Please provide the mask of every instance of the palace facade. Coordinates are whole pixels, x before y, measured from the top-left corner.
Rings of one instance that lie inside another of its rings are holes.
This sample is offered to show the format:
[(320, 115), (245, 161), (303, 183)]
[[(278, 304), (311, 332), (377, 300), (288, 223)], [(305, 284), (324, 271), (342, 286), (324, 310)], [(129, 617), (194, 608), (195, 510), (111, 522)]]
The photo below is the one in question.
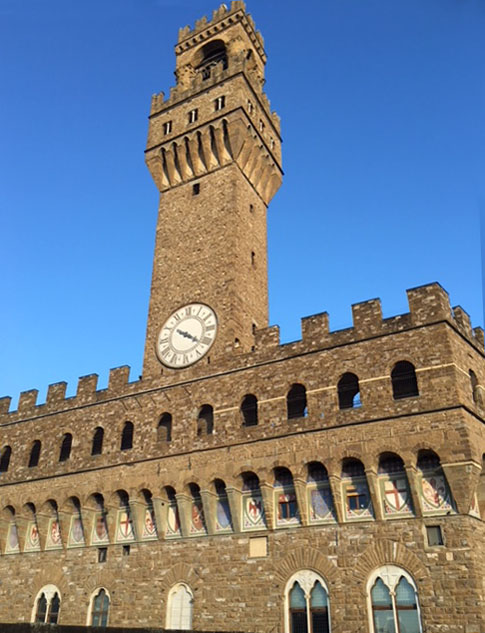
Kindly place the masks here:
[(10, 398), (0, 399), (0, 579), (0, 621), (277, 633), (485, 633), (485, 527), (484, 335), (437, 283), (408, 290), (409, 313), (383, 319), (378, 299), (353, 305), (353, 328), (330, 332), (326, 312), (303, 319), (301, 340), (281, 346), (278, 329), (268, 325), (266, 212), (282, 180), (280, 123), (264, 92), (265, 44), (241, 0), (180, 31), (176, 48), (176, 84), (167, 98), (162, 92), (152, 99), (145, 161), (161, 194), (142, 378), (130, 383), (128, 366), (111, 370), (107, 389), (98, 390), (96, 374), (80, 378), (75, 397), (66, 398), (66, 383), (51, 384), (45, 404), (36, 404), (37, 391), (22, 392), (17, 411), (10, 411)]

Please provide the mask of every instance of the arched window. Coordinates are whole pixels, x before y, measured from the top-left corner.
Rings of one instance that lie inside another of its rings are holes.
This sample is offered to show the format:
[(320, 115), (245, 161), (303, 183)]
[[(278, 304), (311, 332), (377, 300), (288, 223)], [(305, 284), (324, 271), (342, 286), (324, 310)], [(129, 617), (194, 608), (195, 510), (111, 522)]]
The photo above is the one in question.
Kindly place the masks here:
[(340, 379), (338, 383), (338, 390), (339, 408), (341, 409), (356, 408), (361, 406), (359, 382), (358, 377), (352, 373), (345, 373)]
[(190, 531), (191, 534), (206, 534), (206, 526), (203, 506), (200, 493), (200, 487), (195, 483), (189, 483), (189, 489), (192, 501)]
[(345, 514), (346, 520), (352, 520), (365, 518), (369, 518), (373, 517), (371, 500), (364, 468), (364, 466), (360, 460), (348, 458), (343, 461), (341, 477), (342, 485), (342, 491), (345, 504)]
[(288, 419), (300, 418), (308, 415), (306, 388), (300, 384), (294, 384), (290, 389), (287, 395), (287, 415)]
[(40, 440), (35, 440), (32, 445), (32, 446), (29, 459), (28, 467), (30, 468), (37, 467), (39, 462), (40, 455), (41, 449), (41, 444)]
[(244, 397), (241, 406), (241, 412), (244, 426), (254, 426), (258, 424), (258, 402), (256, 396), (249, 394)]
[(216, 513), (216, 531), (219, 532), (230, 531), (232, 528), (231, 514), (226, 489), (226, 485), (224, 481), (220, 479), (216, 479), (214, 482), (214, 488), (217, 496)]
[(135, 536), (128, 493), (124, 490), (119, 490), (116, 492), (119, 502), (119, 508), (117, 518), (116, 541), (119, 542), (126, 542), (133, 541)]
[(274, 468), (275, 506), (277, 510), (276, 515), (276, 525), (283, 526), (297, 524), (300, 522), (296, 495), (292, 475), (289, 469), (282, 467)]
[(441, 466), (440, 460), (437, 454), (430, 450), (421, 450), (418, 454), (417, 467), (420, 478), (420, 491), (423, 514), (428, 515), (446, 514), (454, 510), (453, 502), (446, 478)]
[(0, 473), (3, 473), (8, 471), (10, 461), (11, 453), (11, 448), (10, 446), (6, 446), (2, 449), (0, 457)]
[(243, 507), (242, 530), (265, 529), (266, 525), (263, 502), (260, 488), (259, 479), (255, 473), (251, 472), (246, 472), (241, 474), (242, 484), (242, 503)]
[(91, 498), (94, 506), (94, 518), (91, 536), (91, 545), (104, 545), (108, 543), (109, 539), (107, 525), (107, 512), (105, 506), (103, 495), (99, 493), (94, 493)]
[(169, 412), (164, 412), (161, 417), (158, 426), (158, 440), (162, 442), (170, 442), (172, 439), (172, 416)]
[(192, 630), (193, 596), (191, 589), (186, 584), (180, 583), (172, 588), (169, 593), (167, 603), (167, 617), (166, 628), (169, 630)]
[(69, 498), (71, 517), (68, 536), (68, 546), (73, 547), (85, 545), (85, 540), (83, 520), (80, 501), (78, 497), (73, 496)]
[(176, 496), (176, 492), (174, 488), (170, 486), (166, 486), (164, 490), (167, 502), (167, 519), (165, 537), (168, 538), (176, 538), (181, 536), (181, 527)]
[(411, 496), (406, 473), (403, 461), (399, 456), (393, 453), (383, 453), (380, 457), (378, 471), (380, 494), (382, 502), (384, 516), (389, 517), (398, 515), (409, 514), (413, 512)]
[(368, 583), (368, 597), (370, 608), (372, 627), (372, 633), (422, 633), (422, 628), (420, 612), (416, 587), (413, 579), (404, 569), (391, 565), (387, 565), (373, 572)]
[(416, 396), (420, 395), (419, 394), (417, 380), (414, 366), (409, 361), (401, 361), (396, 363), (391, 373), (392, 386), (394, 399), (398, 399)]
[(213, 433), (214, 421), (213, 406), (206, 404), (200, 408), (197, 421), (197, 436), (202, 437), (200, 436), (209, 435)]
[(59, 462), (67, 461), (70, 457), (72, 445), (72, 436), (70, 433), (66, 433), (63, 438), (61, 445), (59, 457)]
[(286, 586), (285, 597), (286, 606), (285, 611), (285, 633), (330, 633), (330, 622), (328, 592), (327, 586), (322, 577), (310, 570), (301, 570), (292, 576)]
[(128, 450), (132, 449), (133, 445), (133, 438), (134, 428), (133, 424), (129, 421), (127, 421), (124, 426), (122, 432), (120, 450), (125, 451), (123, 450)]
[(310, 513), (309, 517), (311, 522), (334, 522), (336, 517), (327, 469), (319, 462), (310, 462), (307, 468), (307, 490)]
[(58, 622), (61, 602), (60, 599), (60, 593), (56, 586), (52, 585), (47, 585), (38, 592), (35, 602), (32, 617), (32, 622), (46, 624), (57, 624)]
[(153, 539), (157, 538), (157, 529), (154, 506), (153, 503), (153, 497), (152, 492), (146, 489), (142, 489), (142, 493), (145, 503), (144, 520), (142, 529), (141, 538), (146, 539)]
[(104, 429), (101, 427), (97, 427), (94, 433), (92, 443), (91, 455), (97, 455), (101, 454), (103, 449)]
[(227, 53), (225, 43), (221, 40), (213, 40), (205, 45), (197, 52), (193, 62), (193, 64), (197, 72), (202, 74), (203, 81), (210, 78), (212, 70), (217, 64), (221, 63), (223, 69), (226, 69), (228, 64)]
[(107, 627), (109, 615), (110, 599), (107, 592), (103, 587), (94, 593), (91, 600), (91, 616), (88, 625), (102, 627)]

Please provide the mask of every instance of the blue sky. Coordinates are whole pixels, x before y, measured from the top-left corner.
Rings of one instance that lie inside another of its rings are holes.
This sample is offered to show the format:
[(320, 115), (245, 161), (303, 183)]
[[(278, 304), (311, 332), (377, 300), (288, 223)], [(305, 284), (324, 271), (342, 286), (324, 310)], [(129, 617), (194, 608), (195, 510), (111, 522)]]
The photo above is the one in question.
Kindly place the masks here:
[[(471, 315), (474, 326), (483, 325), (479, 209), (485, 198), (484, 172), (485, 160), (485, 3), (481, 0), (309, 0), (303, 4), (283, 0), (248, 0), (247, 5), (264, 37), (268, 56), (266, 92), (282, 120), (285, 179), (268, 215), (270, 322), (281, 326), (283, 342), (300, 337), (300, 317), (328, 310), (332, 330), (351, 326), (351, 304), (380, 296), (385, 317), (408, 311), (405, 289), (438, 280), (450, 294), (452, 305), (462, 305)], [(135, 379), (141, 372), (158, 196), (143, 159), (151, 94), (173, 86), (174, 52), (178, 28), (212, 12), (218, 3), (198, 0), (0, 0), (0, 185), (1, 283), (0, 395), (12, 395), (14, 407), (20, 391), (37, 388), (42, 402), (49, 383), (67, 380), (69, 395), (75, 392), (78, 376), (98, 372), (101, 386), (106, 384), (109, 368), (129, 363)]]

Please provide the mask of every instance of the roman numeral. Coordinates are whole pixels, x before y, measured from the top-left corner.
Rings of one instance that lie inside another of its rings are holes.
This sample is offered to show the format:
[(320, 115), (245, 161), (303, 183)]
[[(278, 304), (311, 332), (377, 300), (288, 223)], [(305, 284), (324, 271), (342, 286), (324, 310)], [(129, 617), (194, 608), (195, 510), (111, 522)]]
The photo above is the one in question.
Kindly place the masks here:
[(200, 341), (202, 345), (206, 345), (206, 346), (211, 344), (212, 343), (212, 339), (206, 336)]
[(210, 331), (215, 330), (216, 327), (215, 324), (213, 325), (207, 325), (205, 329), (207, 330), (205, 331)]

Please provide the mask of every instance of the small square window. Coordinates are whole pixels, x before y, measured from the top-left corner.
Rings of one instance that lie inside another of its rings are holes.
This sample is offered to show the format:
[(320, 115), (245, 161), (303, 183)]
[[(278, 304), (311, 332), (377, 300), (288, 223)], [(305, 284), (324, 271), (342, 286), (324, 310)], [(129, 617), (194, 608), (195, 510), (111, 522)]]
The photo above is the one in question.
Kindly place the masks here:
[(255, 205), (251, 204), (249, 206), (249, 210), (252, 214), (254, 211), (254, 206)]
[(164, 135), (167, 135), (171, 133), (172, 131), (172, 121), (166, 121), (163, 125), (163, 131)]
[(426, 530), (428, 543), (429, 546), (440, 546), (444, 545), (441, 528), (438, 524), (438, 526), (426, 526)]
[(193, 195), (199, 195), (200, 191), (200, 183), (195, 183), (193, 186)]
[(98, 549), (98, 563), (102, 563), (106, 562), (107, 558), (107, 547), (101, 547), (99, 548)]
[(225, 106), (225, 96), (221, 96), (216, 99), (215, 100), (214, 105), (215, 103), (215, 111), (217, 111), (222, 110)]
[(189, 112), (188, 117), (189, 124), (194, 123), (198, 120), (198, 109), (194, 109)]
[(130, 554), (130, 545), (123, 545), (123, 551), (122, 549), (123, 556), (129, 556)]

